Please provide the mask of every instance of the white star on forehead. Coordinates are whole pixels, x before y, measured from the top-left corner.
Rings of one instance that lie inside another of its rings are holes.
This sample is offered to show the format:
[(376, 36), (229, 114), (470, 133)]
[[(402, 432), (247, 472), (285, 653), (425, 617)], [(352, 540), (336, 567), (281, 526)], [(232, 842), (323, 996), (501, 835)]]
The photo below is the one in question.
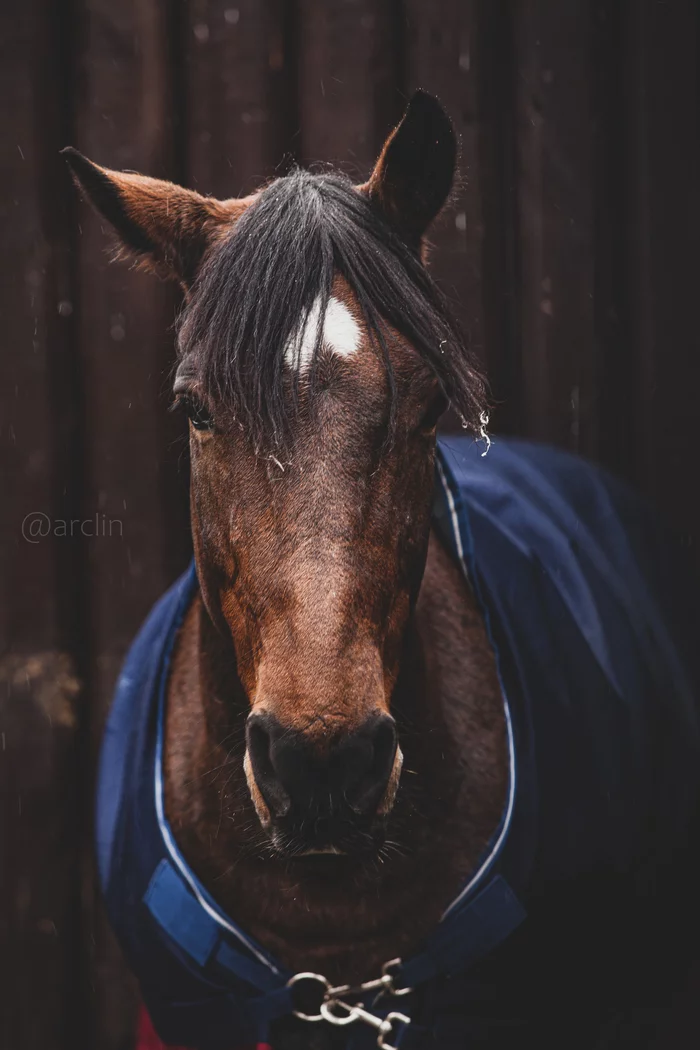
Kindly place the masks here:
[[(360, 329), (350, 310), (337, 298), (331, 297), (328, 302), (323, 325), (322, 343), (334, 353), (342, 357), (348, 357), (357, 352), (360, 344)], [(289, 367), (299, 371), (301, 375), (309, 369), (317, 340), (320, 320), (321, 298), (317, 297), (306, 318), (294, 332), (285, 349), (285, 359)]]

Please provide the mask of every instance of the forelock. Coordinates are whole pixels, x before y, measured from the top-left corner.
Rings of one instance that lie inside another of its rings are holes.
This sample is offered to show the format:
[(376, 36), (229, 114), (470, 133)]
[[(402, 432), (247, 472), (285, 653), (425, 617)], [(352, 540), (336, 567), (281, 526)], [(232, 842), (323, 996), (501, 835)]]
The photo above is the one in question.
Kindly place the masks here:
[(375, 209), (369, 199), (342, 176), (296, 170), (266, 187), (206, 260), (179, 323), (179, 351), (191, 360), (208, 394), (229, 404), (255, 446), (280, 447), (286, 440), (299, 403), (299, 386), (302, 381), (311, 400), (315, 391), (318, 358), (323, 344), (335, 332), (335, 351), (352, 344), (351, 324), (331, 295), (336, 274), (348, 283), (371, 345), (385, 363), (391, 394), (390, 420), (394, 420), (395, 384), (381, 321), (399, 331), (428, 364), (466, 424), (477, 429), (484, 406), (484, 384), (442, 296), (417, 255)]

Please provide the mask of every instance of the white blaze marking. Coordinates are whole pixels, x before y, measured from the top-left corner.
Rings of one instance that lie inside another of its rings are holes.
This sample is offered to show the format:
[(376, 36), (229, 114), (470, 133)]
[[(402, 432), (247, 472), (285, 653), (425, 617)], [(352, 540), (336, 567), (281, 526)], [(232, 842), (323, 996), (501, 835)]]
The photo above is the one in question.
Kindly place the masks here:
[[(348, 357), (357, 352), (360, 342), (360, 328), (348, 308), (338, 299), (331, 297), (328, 302), (325, 317), (322, 338), (322, 343), (340, 356)], [(297, 369), (303, 374), (310, 367), (318, 335), (321, 301), (318, 297), (308, 314), (305, 324), (294, 333), (285, 349), (285, 358), (290, 368)]]

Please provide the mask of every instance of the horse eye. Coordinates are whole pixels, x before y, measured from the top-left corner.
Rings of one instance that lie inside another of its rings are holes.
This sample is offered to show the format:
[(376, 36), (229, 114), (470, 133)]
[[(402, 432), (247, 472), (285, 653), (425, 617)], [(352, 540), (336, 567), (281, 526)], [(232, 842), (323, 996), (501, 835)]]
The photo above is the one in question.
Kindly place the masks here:
[(422, 432), (429, 432), (433, 430), (437, 424), (440, 417), (444, 412), (448, 405), (448, 400), (442, 391), (440, 391), (432, 400), (425, 412), (421, 420), (419, 428)]
[(214, 421), (210, 411), (201, 401), (191, 395), (183, 395), (178, 398), (177, 402), (184, 410), (194, 429), (201, 431), (208, 431), (213, 429), (214, 425)]

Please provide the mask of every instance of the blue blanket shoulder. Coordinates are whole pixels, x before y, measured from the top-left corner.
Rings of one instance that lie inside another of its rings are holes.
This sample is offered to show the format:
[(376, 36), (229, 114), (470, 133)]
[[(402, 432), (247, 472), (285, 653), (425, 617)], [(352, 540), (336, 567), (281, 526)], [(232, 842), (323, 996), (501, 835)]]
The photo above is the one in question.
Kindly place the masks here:
[(439, 468), (449, 499), (436, 501), (436, 522), (454, 551), (459, 536), (468, 570), (487, 618), (515, 728), (518, 788), (510, 849), (520, 877), (511, 876), (519, 886), (534, 878), (538, 884), (585, 871), (628, 870), (656, 853), (660, 858), (685, 841), (700, 792), (700, 622), (694, 578), (687, 560), (636, 494), (592, 463), (546, 446), (496, 438), (485, 457), (482, 445), (467, 439), (446, 439), (440, 444)]

